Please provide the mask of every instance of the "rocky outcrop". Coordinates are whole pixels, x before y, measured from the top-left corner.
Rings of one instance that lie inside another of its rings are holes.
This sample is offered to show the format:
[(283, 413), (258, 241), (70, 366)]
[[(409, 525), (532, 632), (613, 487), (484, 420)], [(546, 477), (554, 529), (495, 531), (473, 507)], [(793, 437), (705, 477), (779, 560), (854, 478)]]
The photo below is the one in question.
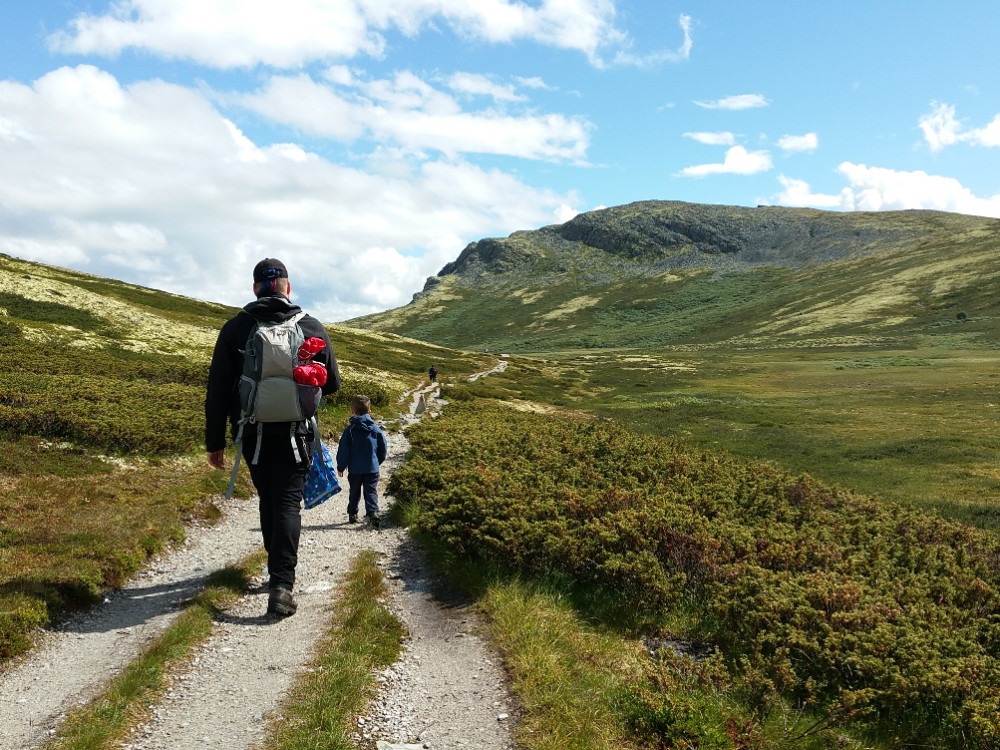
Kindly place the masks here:
[[(756, 208), (733, 206), (694, 204), (674, 201), (645, 201), (583, 213), (565, 223), (516, 233), (507, 238), (489, 238), (470, 243), (455, 261), (444, 266), (438, 276), (457, 274), (464, 276), (502, 275), (559, 255), (573, 254), (573, 246), (602, 251), (616, 260), (662, 265), (672, 259), (679, 265), (717, 265), (722, 262), (752, 265), (768, 264), (791, 265), (830, 261), (913, 238), (917, 231), (899, 218), (901, 214), (925, 214), (929, 212), (860, 212), (848, 213), (792, 208), (760, 206)], [(431, 288), (438, 277), (431, 277), (425, 290)]]

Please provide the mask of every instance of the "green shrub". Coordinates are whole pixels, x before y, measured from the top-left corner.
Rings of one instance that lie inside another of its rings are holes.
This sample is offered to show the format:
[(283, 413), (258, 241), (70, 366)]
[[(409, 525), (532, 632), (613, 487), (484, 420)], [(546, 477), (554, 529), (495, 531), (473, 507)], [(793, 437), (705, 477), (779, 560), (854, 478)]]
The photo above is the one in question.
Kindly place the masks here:
[(204, 390), (192, 386), (173, 384), (155, 385), (143, 380), (125, 381), (93, 376), (47, 375), (16, 373), (0, 374), (0, 431), (12, 435), (30, 435), (82, 444), (104, 450), (128, 453), (157, 454), (189, 451), (202, 438), (204, 426)]
[(48, 612), (43, 600), (16, 591), (8, 593), (0, 590), (0, 661), (8, 659), (26, 650), (31, 646), (33, 632), (48, 624)]
[(796, 477), (764, 464), (739, 462), (662, 440), (644, 440), (609, 421), (573, 422), (475, 402), (458, 405), (410, 431), (411, 458), (391, 479), (389, 492), (416, 507), (415, 526), (459, 553), (531, 575), (568, 577), (579, 585), (615, 592), (624, 611), (644, 615), (652, 625), (680, 605), (699, 613), (697, 632), (720, 648), (732, 672), (746, 677), (746, 704), (763, 717), (782, 700), (823, 714), (840, 715), (911, 741), (934, 739), (947, 747), (992, 748), (986, 730), (995, 720), (1000, 679), (1000, 541), (989, 532), (823, 486), (805, 476)]
[(359, 394), (367, 395), (370, 399), (373, 407), (387, 407), (392, 401), (389, 389), (381, 382), (371, 377), (352, 375), (342, 377), (341, 387), (337, 392), (328, 398), (334, 405), (341, 406), (349, 405), (352, 398)]

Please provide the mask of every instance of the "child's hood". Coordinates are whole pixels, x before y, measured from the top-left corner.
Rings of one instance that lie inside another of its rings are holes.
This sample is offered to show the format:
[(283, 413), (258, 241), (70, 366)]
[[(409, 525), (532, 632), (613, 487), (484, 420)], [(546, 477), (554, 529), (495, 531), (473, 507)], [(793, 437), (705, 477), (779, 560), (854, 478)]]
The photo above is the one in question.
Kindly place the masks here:
[(365, 414), (363, 415), (350, 417), (350, 425), (352, 428), (359, 427), (364, 429), (369, 432), (379, 432), (379, 427), (374, 421), (370, 414)]

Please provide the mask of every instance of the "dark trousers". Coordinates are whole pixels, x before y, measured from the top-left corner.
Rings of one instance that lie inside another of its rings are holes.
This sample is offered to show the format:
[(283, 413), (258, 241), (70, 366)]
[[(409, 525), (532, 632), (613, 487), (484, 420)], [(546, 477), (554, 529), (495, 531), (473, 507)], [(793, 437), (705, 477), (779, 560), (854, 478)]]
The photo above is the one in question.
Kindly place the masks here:
[(300, 509), (304, 484), (308, 471), (308, 442), (301, 447), (306, 450), (304, 463), (296, 463), (289, 438), (268, 440), (266, 436), (256, 465), (251, 464), (256, 441), (252, 439), (243, 443), (243, 454), (250, 471), (251, 478), (259, 496), (259, 512), (263, 543), (268, 556), (269, 587), (293, 589), (301, 525)]
[(361, 497), (363, 492), (366, 515), (375, 515), (378, 511), (378, 503), (377, 486), (380, 476), (379, 472), (364, 474), (355, 474), (348, 472), (349, 493), (348, 514), (355, 515), (358, 511)]

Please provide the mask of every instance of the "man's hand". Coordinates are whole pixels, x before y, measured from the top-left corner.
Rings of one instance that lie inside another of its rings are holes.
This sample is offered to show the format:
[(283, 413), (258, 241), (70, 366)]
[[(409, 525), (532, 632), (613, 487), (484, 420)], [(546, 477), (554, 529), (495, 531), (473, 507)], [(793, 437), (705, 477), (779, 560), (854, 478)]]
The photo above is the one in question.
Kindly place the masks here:
[(345, 472), (343, 471), (345, 470), (339, 470), (338, 473), (339, 477), (343, 477)]
[(216, 451), (207, 453), (208, 463), (213, 467), (220, 470), (225, 470), (225, 453), (224, 448)]

